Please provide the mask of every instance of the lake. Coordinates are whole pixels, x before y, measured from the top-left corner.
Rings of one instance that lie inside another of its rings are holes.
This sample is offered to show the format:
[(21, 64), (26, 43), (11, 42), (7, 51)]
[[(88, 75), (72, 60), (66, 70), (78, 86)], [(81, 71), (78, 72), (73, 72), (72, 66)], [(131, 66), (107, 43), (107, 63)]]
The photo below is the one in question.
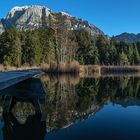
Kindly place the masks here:
[(42, 75), (41, 77), (29, 79), (16, 85), (1, 91), (0, 92), (0, 140), (140, 140), (140, 78), (131, 76), (102, 77), (90, 78), (80, 78), (77, 76), (66, 76), (62, 75), (58, 76), (54, 76)]

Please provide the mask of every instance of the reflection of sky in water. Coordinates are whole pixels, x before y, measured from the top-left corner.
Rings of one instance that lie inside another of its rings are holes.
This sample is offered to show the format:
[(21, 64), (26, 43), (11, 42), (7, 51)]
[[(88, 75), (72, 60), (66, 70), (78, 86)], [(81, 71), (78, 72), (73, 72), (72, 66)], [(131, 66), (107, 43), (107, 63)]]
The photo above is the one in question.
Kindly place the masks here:
[(69, 128), (63, 129), (60, 130), (56, 132), (52, 132), (46, 135), (45, 140), (71, 140), (77, 140), (75, 139), (82, 140), (88, 140), (86, 139), (93, 140), (139, 140), (140, 138), (140, 107), (136, 106), (124, 108), (122, 106), (118, 105), (116, 105), (108, 104), (94, 116), (94, 115), (89, 117), (87, 120), (81, 121), (81, 122), (71, 126)]
[[(122, 78), (124, 77), (113, 79), (109, 78), (93, 79), (80, 79), (72, 77), (61, 77), (61, 79), (57, 77), (52, 79), (48, 79), (44, 76), (42, 80), (46, 89), (47, 93), (45, 96), (45, 103), (41, 104), (45, 118), (47, 122), (41, 123), (41, 119), (34, 116), (35, 112), (32, 105), (27, 103), (23, 104), (22, 103), (14, 105), (12, 109), (12, 113), (16, 120), (15, 126), (19, 126), (11, 133), (17, 134), (18, 129), (21, 133), (17, 136), (22, 137), (20, 134), (25, 134), (34, 135), (35, 138), (37, 133), (40, 138), (44, 138), (46, 140), (140, 140), (140, 87), (140, 82), (139, 78)], [(2, 130), (3, 124), (4, 123), (0, 122), (0, 140), (2, 140), (3, 131)], [(91, 112), (94, 114), (90, 116)], [(26, 122), (24, 118), (28, 119)], [(12, 95), (15, 90), (13, 89)], [(22, 85), (19, 86), (19, 90)], [(0, 101), (3, 101), (2, 97)], [(48, 131), (46, 135), (46, 133), (46, 129)], [(36, 139), (39, 140), (43, 140), (43, 139)], [(26, 87), (23, 82), (24, 87)]]
[(2, 130), (3, 126), (4, 125), (2, 121), (0, 121), (0, 140), (3, 140), (3, 134)]
[[(64, 128), (57, 131), (47, 133), (44, 139), (45, 140), (93, 140), (118, 140), (139, 140), (140, 136), (140, 107), (138, 106), (130, 106), (125, 108), (120, 105), (116, 104), (108, 103), (110, 104), (105, 105), (101, 110), (94, 115), (92, 115), (87, 119), (80, 122), (78, 122), (72, 125), (67, 128)], [(3, 140), (3, 133), (2, 131), (3, 123), (1, 120), (0, 125), (0, 140)]]

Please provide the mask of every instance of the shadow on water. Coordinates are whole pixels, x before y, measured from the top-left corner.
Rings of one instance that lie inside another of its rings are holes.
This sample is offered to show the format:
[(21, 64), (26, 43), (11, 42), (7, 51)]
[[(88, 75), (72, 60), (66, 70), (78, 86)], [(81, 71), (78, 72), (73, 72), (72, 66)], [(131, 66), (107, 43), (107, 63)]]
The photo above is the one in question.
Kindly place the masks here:
[(31, 139), (38, 140), (43, 140), (46, 132), (46, 123), (45, 121), (41, 121), (41, 109), (40, 105), (44, 103), (45, 101), (45, 93), (41, 83), (40, 79), (32, 78), (8, 88), (1, 91), (1, 109), (4, 125), (2, 129), (3, 133), (3, 139), (6, 140), (26, 140), (24, 139), (31, 140)]
[[(90, 135), (90, 139), (101, 139), (104, 137), (104, 139), (110, 139), (114, 136), (112, 132), (112, 137), (107, 137), (106, 135), (102, 137), (98, 138), (98, 133), (91, 135), (90, 132), (93, 131), (97, 132), (99, 128), (97, 127), (91, 129), (87, 126), (80, 126), (83, 121), (81, 120), (90, 121), (90, 117), (96, 118), (99, 114), (99, 119), (98, 117), (95, 123), (94, 120), (91, 124), (93, 123), (92, 128), (98, 122), (98, 126), (102, 124), (99, 121), (103, 122), (102, 116), (100, 116), (100, 112), (111, 105), (112, 108), (116, 109), (114, 105), (118, 105), (124, 108), (136, 106), (140, 106), (140, 77), (123, 77), (125, 76), (117, 77), (111, 77), (89, 78), (79, 78), (78, 76), (62, 75), (52, 76), (44, 75), (38, 78), (33, 78), (20, 83), (16, 85), (1, 91), (0, 102), (1, 121), (3, 136), (3, 140), (17, 140), (21, 139), (38, 140), (43, 140), (68, 139), (80, 138), (80, 134), (84, 137), (80, 139), (84, 139)], [(71, 128), (69, 132), (71, 134), (71, 138), (64, 134), (68, 133), (62, 130), (69, 129), (67, 128)], [(102, 127), (108, 127), (106, 123), (104, 122)], [(84, 127), (87, 127), (87, 131), (83, 131)], [(117, 122), (118, 117), (114, 117)], [(104, 117), (108, 112), (106, 110)], [(102, 128), (100, 128), (100, 132), (102, 132)], [(80, 127), (76, 129), (74, 128), (79, 126)], [(111, 132), (112, 131), (110, 126), (109, 128)], [(110, 115), (112, 116), (113, 111)], [(74, 133), (76, 130), (77, 134)], [(131, 139), (130, 135), (129, 138), (127, 139)], [(104, 129), (104, 134), (106, 131)], [(133, 129), (137, 132), (137, 130)]]
[(41, 121), (41, 116), (37, 115), (33, 115), (28, 117), (28, 118), (24, 124), (25, 125), (20, 124), (12, 113), (9, 114), (9, 115), (3, 118), (4, 124), (3, 129), (2, 127), (3, 135), (3, 139), (6, 140), (26, 140), (24, 139), (29, 140), (44, 140), (44, 139), (46, 132), (46, 123)]

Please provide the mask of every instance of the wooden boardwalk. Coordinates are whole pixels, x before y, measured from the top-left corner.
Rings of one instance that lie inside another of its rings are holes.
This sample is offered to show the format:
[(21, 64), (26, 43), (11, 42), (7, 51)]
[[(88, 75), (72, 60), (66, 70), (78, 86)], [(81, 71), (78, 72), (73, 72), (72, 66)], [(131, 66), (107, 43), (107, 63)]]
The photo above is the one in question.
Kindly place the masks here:
[(0, 75), (0, 90), (2, 90), (6, 88), (16, 84), (20, 82), (28, 79), (32, 77), (43, 73), (42, 71), (38, 70), (24, 70), (22, 71), (17, 71), (5, 72), (1, 72)]

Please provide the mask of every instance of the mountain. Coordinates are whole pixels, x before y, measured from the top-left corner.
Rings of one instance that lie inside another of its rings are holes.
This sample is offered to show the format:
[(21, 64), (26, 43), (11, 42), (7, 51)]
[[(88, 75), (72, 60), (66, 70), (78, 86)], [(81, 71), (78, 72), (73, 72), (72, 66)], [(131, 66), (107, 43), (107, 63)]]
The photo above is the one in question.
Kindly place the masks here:
[(117, 99), (116, 104), (118, 104), (124, 107), (135, 106), (140, 106), (140, 100), (136, 98), (132, 97), (127, 97), (124, 99)]
[(114, 37), (119, 41), (124, 41), (132, 43), (133, 42), (140, 42), (140, 32), (139, 34), (127, 33), (123, 33), (117, 36)]
[(44, 28), (49, 27), (49, 22), (50, 24), (51, 20), (55, 20), (56, 15), (59, 15), (65, 22), (66, 27), (70, 30), (78, 30), (83, 29), (88, 32), (94, 37), (95, 37), (101, 34), (105, 34), (102, 31), (93, 25), (89, 23), (89, 22), (82, 19), (77, 18), (65, 12), (61, 12), (57, 13), (54, 12), (50, 9), (46, 7), (42, 6), (25, 6), (21, 7), (15, 7), (7, 14), (6, 18), (2, 19), (0, 22), (0, 33), (1, 33), (5, 30), (10, 28), (14, 26), (15, 27), (19, 30), (31, 30), (40, 28)]

